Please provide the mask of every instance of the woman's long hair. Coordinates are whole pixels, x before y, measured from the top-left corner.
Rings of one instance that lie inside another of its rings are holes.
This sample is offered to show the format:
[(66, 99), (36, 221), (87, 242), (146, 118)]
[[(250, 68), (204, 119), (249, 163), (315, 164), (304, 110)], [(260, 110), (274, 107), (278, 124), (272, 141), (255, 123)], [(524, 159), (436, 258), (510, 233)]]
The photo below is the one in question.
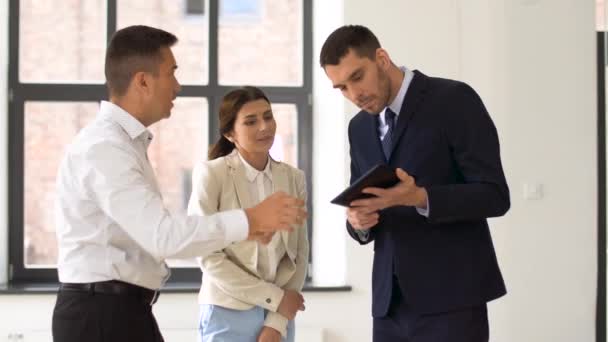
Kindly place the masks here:
[(208, 157), (211, 160), (230, 154), (236, 146), (231, 142), (224, 136), (233, 130), (237, 115), (240, 110), (246, 103), (257, 100), (263, 99), (270, 104), (270, 102), (268, 98), (259, 88), (251, 86), (245, 86), (236, 89), (229, 92), (223, 97), (219, 112), (219, 129), (220, 137), (216, 143), (211, 148)]

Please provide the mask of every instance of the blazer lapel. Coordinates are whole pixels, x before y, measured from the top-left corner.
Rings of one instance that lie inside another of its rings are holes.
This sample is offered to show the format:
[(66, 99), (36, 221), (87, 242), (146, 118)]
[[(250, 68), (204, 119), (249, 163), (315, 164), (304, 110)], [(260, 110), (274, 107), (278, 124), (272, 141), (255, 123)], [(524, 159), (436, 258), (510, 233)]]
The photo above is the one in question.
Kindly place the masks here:
[(408, 123), (415, 113), (423, 99), (427, 89), (426, 89), (428, 77), (422, 73), (416, 70), (414, 71), (415, 75), (408, 89), (401, 108), (395, 130), (392, 137), (393, 139), (392, 145), (394, 150), (402, 136), (404, 135)]
[[(273, 188), (272, 193), (282, 191), (288, 194), (293, 196), (290, 190), (289, 176), (287, 170), (280, 162), (276, 162), (271, 158), (270, 158), (272, 178)], [(284, 243), (287, 249), (288, 244), (289, 232), (281, 231), (281, 235)]]
[(241, 161), (235, 149), (231, 154), (226, 157), (226, 159), (232, 178), (240, 208), (246, 209), (252, 207), (253, 203), (247, 186), (247, 180), (244, 166)]

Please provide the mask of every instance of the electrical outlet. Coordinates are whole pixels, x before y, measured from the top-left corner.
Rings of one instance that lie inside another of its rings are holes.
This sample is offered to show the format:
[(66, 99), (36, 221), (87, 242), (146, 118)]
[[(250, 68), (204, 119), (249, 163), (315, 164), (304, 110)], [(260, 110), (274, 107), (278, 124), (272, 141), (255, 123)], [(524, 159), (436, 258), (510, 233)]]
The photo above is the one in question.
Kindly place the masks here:
[(539, 183), (526, 183), (525, 182), (523, 191), (524, 193), (524, 199), (529, 200), (539, 200), (543, 198), (543, 185)]

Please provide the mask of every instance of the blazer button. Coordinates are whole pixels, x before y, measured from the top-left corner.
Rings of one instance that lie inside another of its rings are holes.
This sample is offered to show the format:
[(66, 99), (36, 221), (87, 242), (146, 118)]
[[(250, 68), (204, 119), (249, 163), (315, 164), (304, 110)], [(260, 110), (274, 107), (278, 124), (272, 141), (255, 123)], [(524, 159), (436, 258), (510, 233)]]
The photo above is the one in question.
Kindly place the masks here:
[(269, 298), (267, 298), (266, 301), (266, 303), (270, 304), (271, 303), (271, 299)]

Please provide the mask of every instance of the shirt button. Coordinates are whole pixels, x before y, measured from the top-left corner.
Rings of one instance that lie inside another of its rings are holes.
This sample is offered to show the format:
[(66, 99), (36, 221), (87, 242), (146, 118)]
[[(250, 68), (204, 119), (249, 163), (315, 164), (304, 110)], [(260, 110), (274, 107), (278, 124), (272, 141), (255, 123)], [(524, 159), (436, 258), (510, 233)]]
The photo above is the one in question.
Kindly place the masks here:
[(270, 304), (271, 303), (271, 299), (269, 298), (267, 298), (266, 301), (266, 303)]

